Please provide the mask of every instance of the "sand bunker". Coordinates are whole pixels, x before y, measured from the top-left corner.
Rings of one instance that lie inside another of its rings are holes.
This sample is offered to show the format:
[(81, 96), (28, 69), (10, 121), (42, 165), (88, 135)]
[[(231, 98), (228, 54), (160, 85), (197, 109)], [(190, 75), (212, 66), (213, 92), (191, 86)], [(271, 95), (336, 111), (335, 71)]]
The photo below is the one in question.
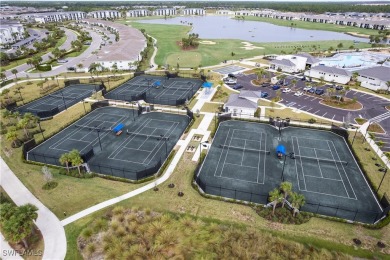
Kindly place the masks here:
[(216, 42), (204, 40), (203, 41), (199, 41), (200, 45), (201, 44), (213, 45), (217, 43)]
[(251, 43), (247, 42), (240, 42), (245, 46), (241, 47), (239, 47), (244, 49), (247, 50), (262, 49), (264, 49), (264, 47), (255, 46)]

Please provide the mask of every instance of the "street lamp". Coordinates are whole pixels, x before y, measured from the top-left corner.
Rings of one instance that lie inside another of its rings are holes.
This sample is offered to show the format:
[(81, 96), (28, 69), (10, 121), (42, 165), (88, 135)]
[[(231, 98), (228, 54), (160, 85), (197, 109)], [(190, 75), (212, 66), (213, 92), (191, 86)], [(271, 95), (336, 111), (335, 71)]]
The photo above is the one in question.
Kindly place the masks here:
[(388, 170), (388, 168), (382, 168), (381, 167), (380, 172), (381, 170), (385, 172), (384, 173), (380, 183), (378, 187), (377, 192), (377, 194), (379, 190), (385, 177)]
[[(284, 154), (284, 159), (282, 171), (281, 178), (282, 182), (284, 182), (284, 172), (286, 160), (287, 156), (287, 154)], [(288, 154), (288, 155), (290, 158), (291, 159), (295, 159), (295, 155), (294, 157), (295, 154), (292, 152)]]
[(45, 139), (40, 123), (40, 119), (39, 117), (38, 122), (39, 128), (43, 138), (44, 141)]
[(352, 141), (351, 145), (352, 147), (354, 142), (358, 129), (357, 127)]
[(65, 109), (67, 110), (65, 99), (62, 91), (61, 92), (61, 93), (64, 105)]
[(99, 145), (102, 152), (102, 147), (100, 137), (100, 130), (101, 129), (97, 128), (97, 126), (95, 126), (95, 131), (96, 129), (98, 135)]
[(200, 150), (199, 158), (199, 162), (201, 158), (202, 146), (206, 148), (208, 143), (210, 142), (207, 141), (203, 141), (205, 142), (201, 142), (199, 145), (199, 152)]

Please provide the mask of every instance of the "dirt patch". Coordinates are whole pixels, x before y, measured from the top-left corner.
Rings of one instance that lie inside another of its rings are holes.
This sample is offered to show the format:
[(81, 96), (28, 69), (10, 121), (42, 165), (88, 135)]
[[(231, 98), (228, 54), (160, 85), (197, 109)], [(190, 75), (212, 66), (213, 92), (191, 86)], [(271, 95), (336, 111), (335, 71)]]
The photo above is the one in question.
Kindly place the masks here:
[(256, 46), (249, 42), (240, 42), (245, 46), (241, 47), (239, 47), (244, 49), (247, 50), (262, 49), (264, 49), (264, 47), (262, 47)]
[(369, 38), (369, 35), (365, 34), (363, 34), (355, 32), (347, 32), (344, 34), (346, 34), (357, 37), (364, 38)]

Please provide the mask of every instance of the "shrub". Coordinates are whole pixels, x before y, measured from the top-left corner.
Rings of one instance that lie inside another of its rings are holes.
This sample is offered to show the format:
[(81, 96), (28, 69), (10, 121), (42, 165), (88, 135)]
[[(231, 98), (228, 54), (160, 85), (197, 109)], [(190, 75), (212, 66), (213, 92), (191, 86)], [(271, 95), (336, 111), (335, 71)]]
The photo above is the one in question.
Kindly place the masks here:
[(40, 64), (42, 65), (38, 65), (37, 68), (39, 71), (51, 71), (52, 68), (50, 64)]
[(58, 185), (58, 183), (54, 181), (50, 181), (46, 183), (42, 186), (43, 191), (44, 190), (50, 190), (56, 188)]
[(312, 124), (316, 123), (316, 120), (314, 118), (310, 118), (308, 121), (308, 123)]

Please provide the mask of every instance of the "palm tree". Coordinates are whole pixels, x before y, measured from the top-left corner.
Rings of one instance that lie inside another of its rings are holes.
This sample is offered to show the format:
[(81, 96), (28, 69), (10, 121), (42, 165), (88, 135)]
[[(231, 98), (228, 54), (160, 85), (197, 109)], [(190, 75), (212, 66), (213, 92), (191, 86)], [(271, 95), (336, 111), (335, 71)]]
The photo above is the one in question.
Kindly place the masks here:
[(26, 118), (21, 119), (18, 123), (17, 126), (17, 127), (23, 129), (24, 133), (27, 139), (28, 137), (29, 139), (29, 133), (27, 129), (27, 128), (29, 124), (29, 120)]
[(292, 83), (294, 88), (296, 87), (297, 81), (298, 80), (294, 79), (290, 82)]
[(270, 192), (269, 195), (269, 201), (273, 203), (273, 212), (272, 214), (274, 215), (277, 204), (283, 199), (282, 194), (281, 194), (279, 189), (277, 188), (276, 188)]
[(387, 81), (386, 83), (387, 89), (387, 93), (389, 93), (390, 87), (390, 81)]
[(59, 163), (60, 161), (61, 165), (65, 165), (68, 173), (69, 173), (69, 163), (71, 162), (71, 158), (69, 153), (64, 153), (64, 155), (63, 153), (59, 159)]
[(299, 194), (299, 193), (292, 192), (290, 195), (291, 199), (291, 204), (293, 208), (293, 216), (295, 217), (298, 212), (299, 212), (299, 208), (303, 206), (305, 203), (305, 198), (303, 194)]
[(359, 78), (359, 73), (355, 71), (355, 72), (352, 73), (352, 77), (353, 81), (355, 81), (356, 83), (358, 76)]
[(12, 117), (12, 112), (8, 111), (10, 110), (5, 109), (2, 113), (2, 116), (4, 119), (8, 119), (9, 120), (8, 124), (12, 123), (11, 122), (11, 120), (10, 120)]
[(10, 96), (9, 97), (10, 90), (8, 89), (4, 89), (1, 94), (3, 96), (4, 95), (7, 100), (8, 103), (11, 103)]
[(78, 150), (74, 149), (70, 152), (71, 161), (73, 166), (77, 166), (79, 174), (81, 174), (81, 172), (80, 168), (81, 164), (83, 164), (84, 161), (83, 160), (81, 157), (81, 156)]
[(292, 183), (288, 182), (282, 182), (280, 186), (280, 188), (284, 195), (284, 198), (282, 203), (282, 207), (284, 207), (285, 203), (286, 200), (289, 194), (290, 192), (291, 194), (292, 188)]
[(7, 78), (6, 74), (2, 72), (0, 74), (0, 79), (3, 81), (5, 81)]
[(12, 142), (15, 148), (17, 146), (16, 141), (18, 140), (18, 136), (17, 133), (16, 128), (12, 127), (13, 128), (8, 129), (8, 131), (6, 135), (6, 139), (9, 141), (13, 141)]
[(260, 68), (257, 72), (256, 70), (257, 79), (258, 81), (260, 77), (260, 79), (263, 77), (264, 73), (265, 73), (263, 68)]

